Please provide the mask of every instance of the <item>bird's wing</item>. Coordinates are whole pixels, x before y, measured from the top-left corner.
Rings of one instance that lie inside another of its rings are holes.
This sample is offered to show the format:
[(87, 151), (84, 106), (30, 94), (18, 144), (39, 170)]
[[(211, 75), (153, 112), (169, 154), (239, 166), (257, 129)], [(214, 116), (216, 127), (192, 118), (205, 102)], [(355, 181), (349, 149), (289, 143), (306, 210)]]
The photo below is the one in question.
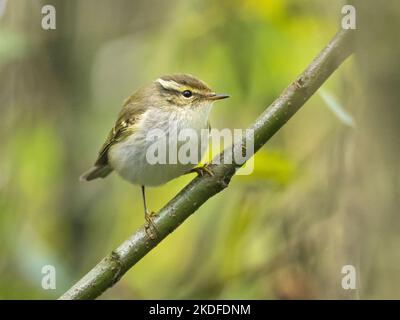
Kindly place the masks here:
[(133, 97), (129, 97), (125, 102), (117, 120), (115, 125), (110, 132), (105, 142), (101, 148), (97, 159), (94, 166), (104, 166), (108, 165), (108, 152), (111, 147), (115, 144), (123, 140), (128, 136), (134, 133), (136, 129), (134, 124), (137, 124), (138, 120), (145, 110), (146, 109), (137, 104), (132, 102)]
[[(96, 161), (93, 167), (80, 176), (80, 180), (85, 181), (89, 181), (98, 178), (103, 178), (113, 171), (113, 169), (109, 163), (108, 152), (113, 145), (123, 140), (128, 136), (134, 133), (137, 128), (138, 121), (142, 115), (147, 110), (144, 106), (149, 104), (145, 101), (146, 93), (142, 90), (138, 90), (135, 94), (128, 98), (124, 103), (114, 127), (112, 129), (100, 150)], [(141, 100), (141, 103), (136, 102)]]

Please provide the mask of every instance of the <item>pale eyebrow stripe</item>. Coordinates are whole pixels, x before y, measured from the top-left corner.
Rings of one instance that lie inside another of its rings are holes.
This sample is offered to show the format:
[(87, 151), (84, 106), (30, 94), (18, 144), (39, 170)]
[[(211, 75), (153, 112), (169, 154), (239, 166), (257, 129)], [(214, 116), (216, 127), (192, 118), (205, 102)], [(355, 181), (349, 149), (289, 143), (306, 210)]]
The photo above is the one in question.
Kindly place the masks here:
[(181, 85), (172, 80), (164, 80), (160, 78), (156, 80), (163, 88), (167, 90), (171, 90), (180, 91), (181, 87)]

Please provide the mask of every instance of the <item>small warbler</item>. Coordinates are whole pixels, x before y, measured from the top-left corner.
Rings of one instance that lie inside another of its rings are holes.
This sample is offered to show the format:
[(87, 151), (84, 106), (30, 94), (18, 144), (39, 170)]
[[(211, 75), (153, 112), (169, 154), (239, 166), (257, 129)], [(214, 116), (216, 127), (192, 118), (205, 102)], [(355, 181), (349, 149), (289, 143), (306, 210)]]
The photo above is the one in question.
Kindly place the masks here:
[[(170, 136), (167, 144), (175, 143), (179, 146), (180, 142), (173, 138), (171, 132), (173, 126), (179, 136), (179, 131), (185, 129), (191, 129), (198, 133), (203, 129), (209, 128), (208, 120), (210, 111), (214, 101), (230, 97), (225, 94), (216, 94), (202, 81), (189, 74), (174, 74), (161, 77), (137, 91), (125, 101), (115, 124), (102, 147), (94, 166), (81, 176), (79, 180), (88, 181), (98, 178), (104, 178), (114, 170), (124, 179), (134, 184), (141, 186), (145, 218), (150, 225), (152, 219), (146, 203), (145, 186), (157, 186), (165, 183), (172, 179), (189, 172), (197, 172), (198, 174), (211, 173), (206, 166), (195, 168), (195, 164), (169, 163), (163, 164), (159, 163), (150, 164), (145, 153), (153, 142), (146, 138), (150, 130), (158, 129)], [(200, 148), (199, 161), (204, 153), (205, 149)], [(198, 143), (197, 139), (191, 143)]]

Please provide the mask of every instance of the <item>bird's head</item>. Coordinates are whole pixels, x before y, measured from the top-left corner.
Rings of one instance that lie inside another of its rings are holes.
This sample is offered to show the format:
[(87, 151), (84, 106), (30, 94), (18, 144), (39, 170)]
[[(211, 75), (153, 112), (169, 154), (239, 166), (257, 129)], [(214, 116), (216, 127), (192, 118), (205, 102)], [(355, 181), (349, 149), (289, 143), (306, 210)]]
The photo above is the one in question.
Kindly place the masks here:
[(184, 108), (195, 108), (212, 104), (214, 101), (224, 99), (229, 97), (229, 95), (216, 93), (212, 90), (202, 81), (189, 74), (175, 74), (163, 76), (154, 81), (156, 93), (160, 100), (174, 106)]

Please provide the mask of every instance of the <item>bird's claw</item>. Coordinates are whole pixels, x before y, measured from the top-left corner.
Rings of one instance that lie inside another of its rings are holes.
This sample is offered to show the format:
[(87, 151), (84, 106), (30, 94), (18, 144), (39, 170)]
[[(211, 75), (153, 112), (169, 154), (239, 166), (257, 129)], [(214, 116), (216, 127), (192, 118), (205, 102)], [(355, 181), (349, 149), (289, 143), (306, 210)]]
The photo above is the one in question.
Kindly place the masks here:
[(157, 229), (155, 225), (153, 220), (155, 215), (155, 212), (151, 212), (153, 211), (149, 212), (145, 212), (145, 221), (146, 219), (145, 229), (146, 233), (151, 240), (153, 240), (157, 238)]
[(197, 167), (194, 168), (189, 171), (191, 173), (196, 173), (200, 176), (205, 176), (203, 175), (207, 174), (212, 177), (214, 174), (210, 168), (208, 167), (209, 165), (208, 163), (201, 166)]

